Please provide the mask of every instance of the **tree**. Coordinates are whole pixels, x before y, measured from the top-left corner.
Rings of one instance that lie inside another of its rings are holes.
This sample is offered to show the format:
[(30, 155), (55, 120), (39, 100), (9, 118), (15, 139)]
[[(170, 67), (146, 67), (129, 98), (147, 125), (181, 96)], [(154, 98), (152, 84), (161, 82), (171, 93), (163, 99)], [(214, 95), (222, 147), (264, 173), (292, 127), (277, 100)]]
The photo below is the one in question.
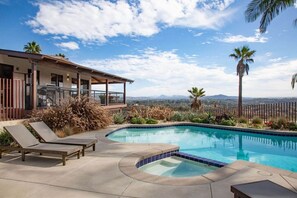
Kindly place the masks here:
[[(260, 22), (260, 26), (259, 28), (261, 33), (267, 32), (266, 31), (266, 30), (271, 21), (284, 10), (290, 7), (294, 7), (296, 0), (252, 0), (248, 5), (248, 6), (245, 12), (245, 17), (248, 22), (254, 22), (258, 17), (262, 15)], [(293, 89), (297, 78), (296, 74), (294, 74), (292, 78), (291, 84)], [(294, 20), (294, 25), (297, 26), (297, 19)]]
[(59, 53), (54, 56), (56, 56), (64, 58), (66, 58), (65, 54)]
[(295, 73), (292, 77), (292, 79), (291, 84), (293, 90), (295, 85), (295, 84), (297, 81), (297, 73)]
[(190, 93), (191, 93), (190, 98), (192, 101), (191, 108), (195, 110), (199, 110), (201, 108), (202, 104), (200, 99), (204, 96), (205, 96), (205, 92), (202, 87), (201, 89), (200, 89), (196, 87), (192, 87), (192, 89), (187, 91)]
[(234, 49), (234, 53), (230, 54), (229, 56), (237, 61), (238, 61), (237, 68), (237, 74), (239, 77), (239, 88), (238, 107), (238, 115), (239, 117), (242, 116), (242, 79), (245, 72), (248, 76), (249, 68), (249, 63), (253, 63), (254, 61), (252, 58), (254, 55), (256, 51), (254, 50), (249, 50), (251, 49), (247, 46), (243, 46), (243, 47)]
[[(261, 34), (262, 33), (266, 32), (266, 30), (271, 21), (284, 10), (290, 7), (294, 7), (296, 0), (252, 0), (248, 5), (248, 6), (245, 12), (245, 17), (247, 22), (252, 22), (256, 21), (261, 15), (260, 25), (259, 29), (260, 29)], [(297, 25), (297, 19), (295, 19), (293, 24)]]
[(34, 41), (30, 42), (29, 42), (24, 46), (24, 50), (27, 54), (28, 53), (40, 54), (42, 50), (41, 49), (40, 45), (38, 44)]

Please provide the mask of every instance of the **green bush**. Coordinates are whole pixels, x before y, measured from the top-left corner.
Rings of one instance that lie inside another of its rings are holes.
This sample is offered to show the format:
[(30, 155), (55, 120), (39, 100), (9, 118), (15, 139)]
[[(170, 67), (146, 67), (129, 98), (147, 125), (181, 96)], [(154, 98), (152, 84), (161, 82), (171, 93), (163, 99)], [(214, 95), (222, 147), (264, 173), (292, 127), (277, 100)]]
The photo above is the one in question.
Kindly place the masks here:
[(173, 121), (186, 121), (187, 119), (187, 118), (186, 114), (179, 112), (175, 112), (171, 118), (170, 120)]
[(5, 146), (11, 145), (12, 142), (14, 142), (13, 138), (11, 137), (9, 133), (0, 131), (0, 145)]
[(130, 122), (132, 123), (130, 124), (146, 124), (146, 120), (144, 118), (138, 117), (133, 117)]
[(198, 117), (199, 119), (198, 114), (190, 112), (188, 113), (187, 114), (187, 119), (192, 122), (193, 122), (197, 121)]
[(252, 120), (252, 124), (255, 125), (262, 125), (263, 124), (263, 120), (262, 119), (258, 117), (254, 117)]
[(249, 122), (247, 118), (243, 117), (241, 117), (238, 119), (238, 123), (244, 124), (248, 124), (248, 122)]
[(113, 120), (114, 124), (123, 124), (125, 121), (125, 116), (121, 113), (117, 113), (113, 115)]
[(235, 126), (236, 125), (236, 121), (232, 119), (227, 119), (229, 120), (222, 119), (220, 123), (219, 122), (220, 125), (231, 126)]
[(294, 122), (289, 122), (287, 125), (287, 127), (288, 129), (293, 131), (297, 131), (297, 124)]
[(146, 121), (146, 124), (158, 124), (158, 121), (156, 119), (150, 118), (148, 118), (144, 121)]
[(277, 120), (277, 124), (279, 128), (280, 129), (287, 128), (288, 122), (286, 118), (280, 118)]
[(201, 118), (197, 117), (193, 117), (190, 121), (194, 123), (202, 123), (202, 122)]

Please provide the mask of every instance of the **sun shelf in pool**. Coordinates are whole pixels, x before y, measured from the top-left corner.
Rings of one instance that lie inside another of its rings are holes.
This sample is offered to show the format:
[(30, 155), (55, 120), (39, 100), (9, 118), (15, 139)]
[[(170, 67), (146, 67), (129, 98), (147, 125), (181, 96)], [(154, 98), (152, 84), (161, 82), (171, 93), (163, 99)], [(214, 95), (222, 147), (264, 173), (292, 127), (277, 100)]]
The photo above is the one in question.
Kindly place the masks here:
[(141, 170), (147, 173), (155, 175), (171, 177), (188, 177), (202, 175), (212, 171), (218, 169), (218, 167), (210, 166), (206, 164), (201, 163), (184, 159), (178, 157), (172, 156), (173, 157), (164, 158), (145, 165), (139, 168)]

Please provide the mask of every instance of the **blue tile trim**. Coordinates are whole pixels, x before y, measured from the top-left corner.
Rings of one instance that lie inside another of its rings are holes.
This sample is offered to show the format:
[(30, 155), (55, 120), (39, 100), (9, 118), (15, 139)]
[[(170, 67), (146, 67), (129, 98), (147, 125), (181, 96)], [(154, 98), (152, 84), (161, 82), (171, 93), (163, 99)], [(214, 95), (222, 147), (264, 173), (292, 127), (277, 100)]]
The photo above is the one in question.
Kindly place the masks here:
[(176, 124), (168, 125), (146, 126), (129, 126), (117, 129), (105, 135), (105, 137), (109, 136), (111, 134), (123, 129), (138, 129), (157, 128), (165, 128), (179, 126), (191, 126), (201, 128), (210, 128), (215, 129), (232, 131), (249, 133), (260, 134), (264, 135), (281, 136), (297, 137), (297, 134), (295, 133), (285, 132), (281, 132), (269, 130), (265, 130), (261, 131), (256, 129), (244, 128), (240, 128), (224, 126), (216, 125), (201, 124), (189, 123), (180, 123)]
[(189, 160), (202, 163), (213, 166), (218, 167), (220, 168), (228, 164), (226, 163), (220, 162), (218, 161), (205, 158), (199, 157), (181, 152), (180, 152), (177, 150), (173, 151), (172, 151), (149, 157), (140, 161), (136, 164), (137, 169), (138, 168), (152, 162), (165, 158), (173, 156), (175, 156)]
[(227, 165), (227, 163), (221, 162), (214, 160), (209, 159), (196, 156), (181, 152), (177, 152), (172, 155), (183, 158), (194, 161), (206, 164), (213, 166), (219, 167), (223, 167), (223, 166)]
[(172, 151), (164, 153), (157, 155), (152, 156), (148, 158), (142, 160), (137, 163), (136, 166), (138, 168), (149, 163), (159, 160), (164, 158), (169, 157), (173, 155), (177, 152), (179, 151), (177, 150), (173, 150), (175, 151)]

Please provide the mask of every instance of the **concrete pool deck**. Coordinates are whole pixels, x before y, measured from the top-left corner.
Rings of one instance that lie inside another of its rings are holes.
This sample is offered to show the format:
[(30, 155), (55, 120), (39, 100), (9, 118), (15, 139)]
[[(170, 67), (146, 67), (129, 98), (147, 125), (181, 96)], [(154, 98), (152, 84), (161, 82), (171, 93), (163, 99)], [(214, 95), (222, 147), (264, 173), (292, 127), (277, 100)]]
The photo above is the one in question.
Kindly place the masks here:
[[(163, 197), (169, 197), (228, 198), (233, 196), (230, 190), (231, 185), (263, 180), (267, 179), (293, 191), (297, 192), (297, 173), (287, 171), (243, 161), (237, 161), (226, 166), (218, 172), (209, 173), (208, 177), (202, 178), (205, 182), (201, 182), (192, 178), (193, 183), (189, 183), (190, 180), (170, 181), (164, 184), (161, 179), (151, 177), (151, 175), (140, 175), (130, 166), (138, 160), (139, 155), (147, 156), (176, 148), (175, 146), (162, 144), (131, 144), (119, 143), (108, 141), (104, 138), (105, 134), (119, 127), (117, 126), (110, 126), (109, 128), (102, 130), (80, 134), (77, 136), (84, 137), (100, 137), (94, 153), (90, 148), (86, 152), (86, 156), (80, 159), (70, 158), (67, 162), (66, 166), (62, 166), (60, 159), (53, 157), (41, 156), (34, 154), (29, 154), (25, 162), (21, 162), (21, 157), (19, 153), (4, 154), (3, 158), (0, 161), (0, 197), (98, 197)], [(128, 175), (134, 172), (135, 177)]]

